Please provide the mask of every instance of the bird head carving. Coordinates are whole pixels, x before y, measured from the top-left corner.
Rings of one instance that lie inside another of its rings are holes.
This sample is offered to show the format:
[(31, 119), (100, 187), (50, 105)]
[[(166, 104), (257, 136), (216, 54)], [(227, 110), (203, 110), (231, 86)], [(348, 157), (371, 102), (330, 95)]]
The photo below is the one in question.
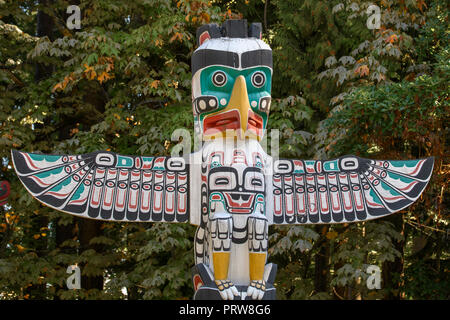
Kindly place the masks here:
[(196, 135), (204, 141), (220, 137), (237, 137), (241, 139), (248, 137), (254, 139), (261, 140), (264, 135), (267, 126), (270, 108), (271, 98), (272, 68), (272, 52), (270, 48), (261, 38), (261, 23), (252, 23), (248, 29), (247, 20), (228, 20), (220, 27), (215, 24), (204, 25), (197, 30), (197, 42), (199, 46), (192, 55), (192, 101)]

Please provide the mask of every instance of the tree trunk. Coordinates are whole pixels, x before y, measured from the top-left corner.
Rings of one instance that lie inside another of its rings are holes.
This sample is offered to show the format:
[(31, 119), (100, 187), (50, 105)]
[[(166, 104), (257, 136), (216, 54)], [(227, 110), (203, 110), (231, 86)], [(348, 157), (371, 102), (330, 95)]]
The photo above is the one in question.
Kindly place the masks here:
[[(97, 252), (102, 252), (102, 246), (98, 245), (94, 245), (90, 243), (91, 239), (100, 235), (102, 222), (98, 221), (89, 219), (77, 218), (77, 222), (79, 227), (79, 236), (80, 246), (81, 252), (91, 249), (95, 250)], [(87, 290), (94, 289), (103, 290), (103, 275), (89, 276), (83, 275), (83, 269), (84, 265), (82, 263), (81, 268), (82, 273), (81, 280), (81, 288)]]
[[(47, 238), (40, 237), (42, 228), (47, 228), (49, 222), (47, 216), (40, 215), (38, 216), (33, 216), (33, 221), (32, 226), (29, 231), (40, 238), (35, 239), (36, 243), (35, 249), (38, 256), (45, 255), (45, 252), (48, 248)], [(54, 25), (52, 17), (51, 17), (39, 9), (37, 13), (36, 30), (36, 35), (39, 37), (47, 37), (52, 38)], [(48, 299), (46, 284), (42, 283), (43, 284), (34, 284), (27, 287), (24, 291), (24, 296), (28, 299)], [(44, 65), (37, 63), (35, 65), (35, 70), (34, 81), (37, 83), (44, 79), (48, 78), (51, 73), (50, 69)], [(52, 0), (41, 0), (39, 3), (42, 7), (45, 6), (51, 5)], [(35, 128), (36, 130), (41, 129), (45, 124), (36, 123)], [(38, 141), (46, 139), (42, 134), (36, 137), (37, 142)]]
[[(37, 22), (36, 35), (39, 37), (43, 37), (47, 36), (50, 40), (54, 40), (53, 32), (55, 25), (52, 17), (51, 17), (40, 9), (39, 9), (37, 13)], [(35, 79), (37, 82), (48, 77), (53, 71), (47, 66), (42, 64), (36, 63), (35, 66)], [(53, 5), (53, 0), (40, 0), (39, 3), (40, 7), (48, 7)]]
[(319, 252), (315, 256), (315, 266), (314, 285), (314, 289), (315, 293), (322, 292), (329, 292), (329, 265), (330, 249), (329, 244), (327, 240), (326, 235), (329, 229), (329, 225), (325, 225), (320, 227), (320, 232), (321, 236), (319, 240)]
[[(74, 114), (65, 116), (64, 123), (60, 130), (60, 139), (63, 140), (70, 138), (71, 132), (75, 124), (81, 125), (85, 130), (89, 130), (92, 125), (98, 122), (98, 118), (94, 112), (97, 111), (99, 115), (104, 112), (107, 99), (104, 91), (100, 85), (98, 87), (87, 91), (82, 95), (86, 105), (91, 105), (95, 108), (88, 114), (75, 110)], [(103, 246), (90, 244), (90, 241), (95, 237), (99, 237), (102, 233), (101, 228), (102, 222), (89, 219), (77, 218), (76, 223), (78, 226), (78, 238), (80, 242), (80, 253), (86, 250), (92, 249), (99, 253), (103, 251)], [(84, 264), (80, 264), (81, 274), (81, 289), (88, 290), (94, 289), (103, 290), (104, 275), (90, 276), (83, 275), (83, 270)], [(69, 3), (72, 5), (80, 5), (80, 0), (75, 0)], [(75, 29), (70, 31), (71, 33), (75, 33), (83, 30)], [(65, 13), (66, 20), (70, 16)]]
[[(394, 261), (392, 262), (387, 261), (383, 263), (382, 268), (382, 272), (383, 286), (386, 290), (386, 295), (385, 293), (384, 299), (391, 300), (400, 300), (401, 298), (402, 277), (404, 261), (404, 238), (399, 241), (393, 240), (394, 248), (399, 251), (401, 255), (400, 257), (396, 257)], [(396, 231), (400, 233), (404, 236), (404, 227), (403, 215), (398, 213), (390, 216), (385, 219), (394, 224)]]

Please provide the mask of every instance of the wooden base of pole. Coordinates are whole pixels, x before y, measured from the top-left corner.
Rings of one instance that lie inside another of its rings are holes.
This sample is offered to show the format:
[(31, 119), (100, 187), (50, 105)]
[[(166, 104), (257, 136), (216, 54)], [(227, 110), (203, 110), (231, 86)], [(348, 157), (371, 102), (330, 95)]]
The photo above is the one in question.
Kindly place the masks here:
[[(192, 268), (192, 278), (195, 291), (193, 299), (196, 300), (222, 300), (219, 290), (214, 281), (214, 277), (209, 267), (201, 263)], [(264, 279), (266, 283), (266, 289), (262, 300), (276, 300), (276, 289), (273, 285), (276, 276), (277, 268), (276, 264), (271, 263), (266, 265), (265, 270), (265, 275)], [(252, 300), (252, 298), (246, 295), (248, 286), (244, 285), (235, 285), (240, 295), (235, 297), (234, 300)]]

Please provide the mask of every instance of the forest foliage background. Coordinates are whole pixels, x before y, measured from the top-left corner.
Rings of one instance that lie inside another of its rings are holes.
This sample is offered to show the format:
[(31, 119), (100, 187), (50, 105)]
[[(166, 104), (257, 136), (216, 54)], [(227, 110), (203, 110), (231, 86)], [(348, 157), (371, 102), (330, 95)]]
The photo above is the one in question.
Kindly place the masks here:
[[(418, 201), (400, 213), (374, 221), (356, 224), (284, 227), (271, 227), (269, 260), (278, 264), (277, 293), (279, 299), (450, 299), (449, 254), (449, 93), (450, 57), (447, 1), (404, 0), (400, 1), (227, 0), (205, 1), (172, 0), (134, 1), (106, 0), (0, 0), (0, 179), (12, 183), (8, 204), (0, 208), (0, 299), (191, 299), (193, 292), (190, 269), (193, 265), (193, 226), (161, 223), (107, 223), (81, 219), (57, 212), (32, 199), (15, 176), (10, 159), (10, 149), (75, 154), (104, 150), (133, 155), (169, 155), (177, 141), (170, 141), (175, 128), (192, 130), (190, 57), (195, 47), (195, 29), (205, 23), (220, 23), (227, 18), (240, 18), (263, 23), (264, 37), (274, 51), (273, 101), (269, 126), (280, 130), (280, 156), (289, 158), (322, 159), (351, 154), (378, 159), (410, 159), (435, 156), (432, 180)], [(81, 290), (67, 290), (67, 265), (79, 264), (82, 272)], [(367, 289), (367, 265), (378, 265), (382, 272), (381, 289)], [(68, 30), (66, 7), (77, 4), (81, 10), (81, 29)], [(381, 27), (373, 30), (367, 27), (367, 7), (375, 3), (381, 10)]]

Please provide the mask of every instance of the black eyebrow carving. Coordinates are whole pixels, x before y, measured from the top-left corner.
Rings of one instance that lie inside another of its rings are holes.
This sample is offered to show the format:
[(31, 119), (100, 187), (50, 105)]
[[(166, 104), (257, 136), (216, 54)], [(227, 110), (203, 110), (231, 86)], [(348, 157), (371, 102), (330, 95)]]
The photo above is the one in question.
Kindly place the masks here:
[[(239, 68), (239, 55), (234, 52), (210, 49), (202, 49), (194, 52), (191, 63), (192, 74), (195, 74), (198, 70), (211, 65), (221, 65), (235, 68)], [(242, 53), (241, 58), (241, 67), (244, 68), (263, 65), (268, 67), (273, 68), (272, 50), (260, 49), (258, 50), (254, 50)]]
[(239, 67), (239, 57), (237, 53), (225, 51), (209, 49), (203, 49), (195, 51), (192, 57), (191, 63), (192, 73), (193, 74), (200, 69), (204, 68), (211, 65), (222, 65), (237, 68)]
[(262, 49), (258, 50), (248, 51), (241, 54), (241, 68), (245, 68), (262, 65), (270, 67), (272, 70), (273, 66), (272, 51), (270, 50), (264, 49)]

